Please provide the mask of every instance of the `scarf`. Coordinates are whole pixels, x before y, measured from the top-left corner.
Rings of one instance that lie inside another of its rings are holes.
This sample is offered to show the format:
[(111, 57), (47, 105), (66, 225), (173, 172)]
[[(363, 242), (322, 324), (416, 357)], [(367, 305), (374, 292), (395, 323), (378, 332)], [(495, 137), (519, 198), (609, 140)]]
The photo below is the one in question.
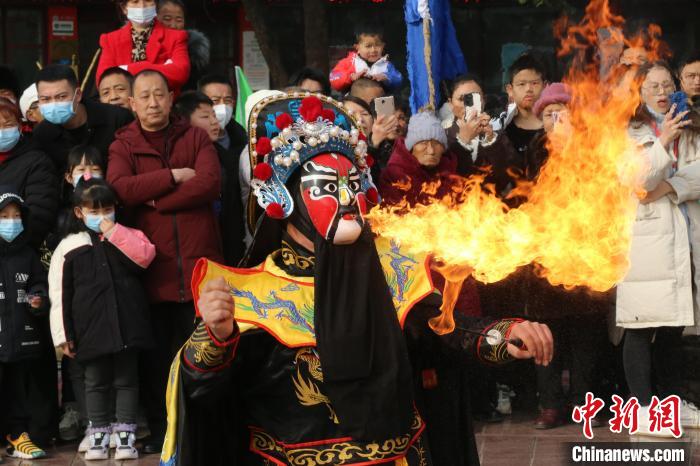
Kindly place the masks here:
[(132, 27), (131, 33), (132, 37), (133, 46), (132, 51), (132, 62), (139, 62), (147, 60), (146, 53), (146, 47), (153, 29), (153, 24), (146, 29), (142, 31), (138, 31)]

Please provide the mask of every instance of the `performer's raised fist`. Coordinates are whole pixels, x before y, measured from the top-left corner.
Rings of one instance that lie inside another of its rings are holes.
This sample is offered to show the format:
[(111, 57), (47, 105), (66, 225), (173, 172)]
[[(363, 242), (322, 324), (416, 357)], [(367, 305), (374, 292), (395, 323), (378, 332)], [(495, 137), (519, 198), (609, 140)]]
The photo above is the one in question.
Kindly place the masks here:
[(230, 337), (234, 331), (234, 301), (229, 291), (229, 287), (224, 278), (220, 277), (209, 281), (203, 287), (198, 302), (198, 308), (204, 323), (210, 330), (214, 337), (223, 342)]
[(512, 340), (518, 338), (523, 341), (524, 347), (521, 349), (511, 344), (507, 344), (507, 349), (510, 355), (517, 359), (525, 359), (534, 358), (536, 364), (547, 366), (551, 362), (553, 355), (553, 337), (551, 332), (547, 325), (535, 322), (528, 321), (525, 321), (514, 324), (510, 331), (509, 338)]

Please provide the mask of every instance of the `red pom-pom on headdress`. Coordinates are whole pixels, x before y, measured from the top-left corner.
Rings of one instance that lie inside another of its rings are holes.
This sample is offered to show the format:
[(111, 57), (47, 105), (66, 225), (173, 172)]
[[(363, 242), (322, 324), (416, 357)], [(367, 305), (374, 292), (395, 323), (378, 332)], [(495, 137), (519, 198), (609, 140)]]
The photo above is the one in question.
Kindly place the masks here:
[(331, 109), (323, 109), (321, 115), (324, 120), (328, 120), (332, 123), (336, 120), (336, 116), (335, 112)]
[(370, 154), (366, 155), (365, 162), (367, 166), (371, 168), (375, 163), (375, 161), (374, 159)]
[(272, 203), (267, 206), (266, 211), (267, 216), (271, 218), (278, 219), (282, 219), (284, 216), (284, 212), (282, 207), (281, 204), (277, 203)]
[(255, 149), (258, 155), (263, 156), (268, 154), (272, 150), (271, 141), (268, 137), (262, 137), (257, 141)]
[(367, 141), (367, 138), (365, 134), (361, 131), (360, 132), (358, 136), (358, 140)]
[(305, 121), (310, 122), (315, 121), (322, 116), (323, 109), (322, 102), (316, 96), (310, 96), (303, 99), (299, 108), (299, 114), (303, 117)]
[(282, 113), (276, 117), (275, 123), (276, 125), (279, 130), (283, 130), (287, 127), (293, 124), (293, 120), (292, 116), (286, 113)]
[(371, 203), (375, 205), (378, 204), (379, 198), (378, 192), (376, 188), (372, 187), (367, 190), (366, 194), (367, 200)]
[(262, 181), (267, 181), (272, 175), (272, 167), (267, 163), (261, 163), (256, 165), (253, 171), (253, 177)]

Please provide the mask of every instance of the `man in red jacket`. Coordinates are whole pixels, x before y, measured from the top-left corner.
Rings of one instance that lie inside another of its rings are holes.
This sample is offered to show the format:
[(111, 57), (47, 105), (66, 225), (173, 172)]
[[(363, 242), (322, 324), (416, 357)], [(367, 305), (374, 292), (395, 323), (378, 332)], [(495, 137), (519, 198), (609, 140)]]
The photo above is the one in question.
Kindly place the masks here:
[(145, 283), (152, 305), (151, 320), (156, 349), (144, 355), (143, 400), (147, 409), (152, 438), (143, 448), (146, 453), (160, 452), (165, 431), (165, 393), (168, 370), (173, 357), (194, 329), (194, 308), (189, 284), (196, 260), (202, 257), (222, 261), (221, 243), (213, 207), (221, 185), (218, 155), (206, 132), (190, 126), (185, 120), (170, 118), (173, 95), (164, 76), (156, 70), (145, 70), (135, 76), (130, 104), (137, 117), (136, 121), (118, 131), (110, 148), (108, 180), (118, 195), (130, 223), (145, 233), (156, 246), (157, 254), (145, 277)]

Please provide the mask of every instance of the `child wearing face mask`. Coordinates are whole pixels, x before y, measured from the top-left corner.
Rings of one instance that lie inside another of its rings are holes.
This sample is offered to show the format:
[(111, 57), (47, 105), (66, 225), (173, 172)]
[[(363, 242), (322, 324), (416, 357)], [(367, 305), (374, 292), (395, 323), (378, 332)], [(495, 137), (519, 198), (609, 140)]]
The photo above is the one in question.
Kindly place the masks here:
[(12, 401), (6, 403), (2, 411), (9, 447), (6, 452), (12, 457), (24, 459), (37, 459), (46, 456), (45, 452), (32, 442), (28, 430), (30, 418), (30, 408), (27, 396), (27, 388), (36, 370), (35, 363), (39, 363), (42, 353), (50, 343), (42, 338), (41, 321), (46, 318), (49, 310), (48, 289), (45, 271), (35, 251), (27, 245), (26, 236), (23, 231), (24, 200), (12, 190), (0, 187), (0, 306), (0, 384), (1, 390), (0, 399)]
[[(115, 222), (116, 195), (101, 178), (79, 179), (73, 195), (73, 209), (69, 232), (54, 251), (49, 272), (49, 293), (53, 298), (50, 316), (53, 341), (68, 358), (74, 358), (84, 368), (89, 442), (85, 456), (85, 460), (103, 460), (109, 458), (110, 433), (116, 434), (115, 460), (138, 459), (138, 452), (134, 446), (138, 403), (138, 352), (149, 347), (151, 342), (148, 318), (148, 301), (138, 275), (150, 265), (155, 255), (155, 247), (141, 231), (128, 228)], [(116, 394), (116, 423), (112, 425), (111, 392), (112, 388)]]
[(60, 210), (56, 219), (56, 223), (54, 228), (47, 239), (47, 247), (52, 252), (66, 235), (68, 226), (72, 217), (72, 199), (73, 193), (79, 181), (83, 179), (97, 178), (99, 179), (104, 178), (106, 162), (99, 150), (94, 146), (82, 144), (72, 147), (69, 152), (66, 161), (66, 170), (63, 176), (63, 181), (60, 192), (61, 198)]
[[(55, 226), (49, 235), (46, 242), (49, 252), (55, 250), (60, 242), (69, 232), (74, 216), (72, 202), (73, 193), (77, 185), (81, 180), (94, 178), (98, 179), (103, 178), (105, 171), (105, 161), (98, 149), (89, 145), (79, 145), (74, 147), (69, 151), (61, 191), (61, 204)], [(85, 429), (87, 421), (87, 413), (85, 403), (84, 371), (81, 363), (69, 358), (64, 358), (62, 363), (64, 412), (59, 425), (59, 437), (65, 441), (71, 441), (79, 438)], [(89, 437), (86, 433), (79, 444), (78, 451), (84, 453), (89, 446)]]

